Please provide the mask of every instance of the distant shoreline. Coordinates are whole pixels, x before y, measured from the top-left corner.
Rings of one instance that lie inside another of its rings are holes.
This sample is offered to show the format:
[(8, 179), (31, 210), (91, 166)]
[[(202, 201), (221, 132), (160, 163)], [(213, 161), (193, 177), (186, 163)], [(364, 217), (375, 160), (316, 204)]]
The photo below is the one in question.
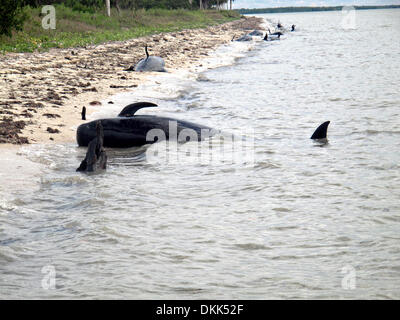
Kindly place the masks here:
[[(281, 7), (271, 8), (249, 9), (236, 9), (241, 14), (253, 14), (274, 13), (278, 13), (301, 12), (306, 12), (329, 11), (341, 11), (345, 6), (328, 6), (324, 7)], [(400, 5), (383, 5), (359, 6), (355, 5), (349, 7), (353, 7), (357, 10), (383, 9), (393, 9), (400, 8)]]

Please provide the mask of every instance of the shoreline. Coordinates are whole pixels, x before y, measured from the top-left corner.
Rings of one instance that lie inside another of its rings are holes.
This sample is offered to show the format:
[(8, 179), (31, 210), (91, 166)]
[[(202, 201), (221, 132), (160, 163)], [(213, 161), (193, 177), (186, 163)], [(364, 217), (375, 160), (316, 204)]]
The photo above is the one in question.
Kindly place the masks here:
[(175, 73), (183, 70), (188, 72), (206, 69), (201, 61), (218, 47), (231, 42), (232, 37), (237, 37), (251, 30), (262, 29), (265, 22), (262, 18), (246, 17), (241, 19), (215, 26), (199, 29), (184, 30), (179, 32), (163, 33), (125, 41), (111, 42), (99, 45), (67, 49), (55, 49), (42, 53), (10, 53), (0, 57), (1, 81), (6, 90), (0, 92), (0, 146), (4, 147), (12, 145), (66, 143), (75, 141), (76, 127), (82, 123), (81, 110), (84, 105), (87, 110), (87, 117), (103, 108), (101, 102), (119, 93), (131, 92), (140, 85), (147, 83), (159, 74), (155, 72), (142, 73), (122, 71), (143, 58), (145, 44), (149, 46), (150, 54), (160, 56), (164, 59), (169, 73)]

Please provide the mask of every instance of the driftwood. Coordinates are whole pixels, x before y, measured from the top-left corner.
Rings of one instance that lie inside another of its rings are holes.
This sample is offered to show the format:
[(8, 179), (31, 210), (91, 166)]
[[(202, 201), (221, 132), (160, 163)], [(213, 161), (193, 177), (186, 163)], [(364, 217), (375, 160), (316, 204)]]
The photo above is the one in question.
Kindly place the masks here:
[(106, 169), (107, 160), (107, 156), (105, 151), (103, 147), (104, 137), (103, 127), (102, 126), (101, 121), (97, 121), (96, 126), (96, 130), (97, 134), (95, 138), (88, 143), (88, 148), (85, 159), (81, 162), (80, 166), (75, 171), (84, 172), (94, 172), (100, 169)]

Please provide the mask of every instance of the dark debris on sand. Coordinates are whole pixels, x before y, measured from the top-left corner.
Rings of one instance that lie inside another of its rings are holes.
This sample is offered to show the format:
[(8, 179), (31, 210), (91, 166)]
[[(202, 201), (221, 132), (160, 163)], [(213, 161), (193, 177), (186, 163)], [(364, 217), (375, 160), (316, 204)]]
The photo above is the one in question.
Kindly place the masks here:
[(15, 121), (10, 117), (4, 117), (0, 119), (0, 143), (23, 144), (28, 144), (29, 142), (27, 138), (19, 136), (19, 135), (28, 123), (27, 122), (22, 120), (16, 121)]
[(52, 133), (60, 133), (60, 131), (58, 129), (54, 129), (50, 127), (47, 127), (47, 132)]

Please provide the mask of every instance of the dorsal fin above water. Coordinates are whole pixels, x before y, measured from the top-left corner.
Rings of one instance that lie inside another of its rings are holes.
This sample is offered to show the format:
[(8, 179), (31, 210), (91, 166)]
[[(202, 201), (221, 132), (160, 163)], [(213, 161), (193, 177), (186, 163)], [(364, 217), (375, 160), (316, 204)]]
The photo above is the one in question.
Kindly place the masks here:
[(138, 102), (129, 105), (123, 108), (123, 109), (119, 114), (118, 116), (121, 117), (131, 117), (140, 109), (150, 107), (157, 107), (157, 105), (153, 103), (149, 102)]
[(326, 139), (327, 135), (327, 130), (330, 123), (330, 121), (325, 121), (327, 122), (322, 123), (315, 131), (311, 137), (311, 139)]

